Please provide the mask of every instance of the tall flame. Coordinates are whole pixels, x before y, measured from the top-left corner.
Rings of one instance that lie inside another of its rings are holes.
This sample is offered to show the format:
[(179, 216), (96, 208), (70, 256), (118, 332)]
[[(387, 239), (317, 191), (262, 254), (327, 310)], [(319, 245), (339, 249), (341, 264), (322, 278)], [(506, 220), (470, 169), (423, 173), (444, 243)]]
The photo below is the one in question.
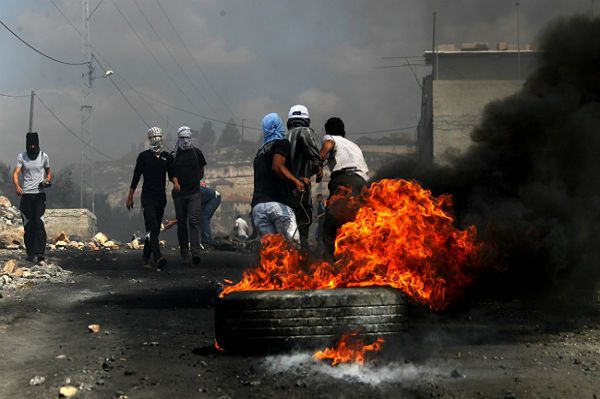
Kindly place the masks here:
[(331, 367), (341, 363), (356, 363), (360, 365), (364, 365), (365, 356), (367, 352), (376, 352), (380, 350), (384, 342), (384, 338), (378, 338), (373, 344), (367, 345), (360, 339), (357, 332), (344, 333), (334, 348), (327, 347), (324, 351), (318, 351), (313, 354), (313, 358), (320, 360), (331, 360)]
[[(241, 282), (224, 288), (221, 297), (235, 291), (251, 290), (330, 289), (346, 287), (387, 286), (399, 288), (411, 297), (435, 310), (442, 310), (462, 295), (466, 287), (472, 283), (480, 247), (476, 242), (476, 229), (472, 226), (464, 230), (455, 229), (452, 211), (452, 201), (449, 195), (435, 197), (417, 183), (404, 180), (380, 180), (362, 192), (360, 207), (354, 219), (340, 227), (335, 243), (336, 262), (332, 264), (321, 261), (310, 263), (305, 255), (289, 244), (279, 235), (264, 236), (259, 266), (244, 272)], [(345, 203), (350, 200), (348, 191), (330, 201), (330, 206)]]

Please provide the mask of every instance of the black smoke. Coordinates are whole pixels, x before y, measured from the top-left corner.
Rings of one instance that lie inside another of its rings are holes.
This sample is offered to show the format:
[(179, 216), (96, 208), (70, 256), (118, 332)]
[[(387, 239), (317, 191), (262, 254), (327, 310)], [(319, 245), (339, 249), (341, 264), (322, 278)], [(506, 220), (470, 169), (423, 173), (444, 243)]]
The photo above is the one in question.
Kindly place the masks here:
[(476, 224), (481, 239), (487, 246), (485, 262), (492, 267), (487, 275), (482, 277), (479, 287), (486, 291), (511, 295), (527, 293), (532, 295), (547, 294), (567, 298), (586, 298), (597, 290), (600, 273), (600, 39), (600, 20), (577, 16), (553, 21), (539, 37), (540, 54), (536, 70), (526, 81), (522, 90), (513, 96), (491, 103), (486, 107), (481, 123), (472, 132), (473, 145), (465, 155), (453, 159), (449, 167), (420, 167), (414, 164), (400, 163), (378, 174), (378, 178), (393, 177), (416, 179), (436, 194), (449, 193), (453, 195), (457, 220), (460, 226)]

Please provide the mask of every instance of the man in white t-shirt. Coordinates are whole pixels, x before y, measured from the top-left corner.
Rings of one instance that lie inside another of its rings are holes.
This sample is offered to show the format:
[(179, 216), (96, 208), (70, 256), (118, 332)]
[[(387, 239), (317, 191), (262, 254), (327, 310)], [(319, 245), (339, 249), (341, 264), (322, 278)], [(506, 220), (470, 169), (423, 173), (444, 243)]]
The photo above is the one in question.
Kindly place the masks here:
[[(45, 260), (46, 234), (43, 217), (46, 206), (46, 195), (44, 189), (51, 185), (52, 175), (49, 165), (49, 159), (47, 154), (40, 151), (38, 132), (31, 132), (26, 134), (26, 151), (17, 155), (17, 163), (12, 176), (16, 192), (21, 197), (20, 206), (24, 228), (24, 239), (28, 261), (33, 261), (36, 256), (38, 262)], [(22, 176), (22, 186), (20, 180)]]
[(234, 230), (235, 236), (242, 239), (247, 239), (249, 235), (249, 228), (247, 222), (240, 216), (242, 215), (238, 215), (235, 221), (235, 225)]
[[(331, 171), (330, 179), (328, 186), (330, 193), (329, 199), (345, 187), (351, 190), (353, 196), (360, 195), (362, 189), (367, 186), (368, 174), (368, 168), (361, 150), (356, 144), (345, 138), (345, 127), (343, 122), (340, 118), (332, 117), (325, 124), (326, 135), (322, 138), (322, 147), (320, 151), (320, 157), (329, 167)], [(327, 260), (334, 260), (334, 244), (338, 228), (354, 218), (357, 209), (351, 209), (345, 206), (346, 202), (339, 201), (333, 204), (328, 204), (323, 225), (322, 237), (324, 249), (324, 255)]]

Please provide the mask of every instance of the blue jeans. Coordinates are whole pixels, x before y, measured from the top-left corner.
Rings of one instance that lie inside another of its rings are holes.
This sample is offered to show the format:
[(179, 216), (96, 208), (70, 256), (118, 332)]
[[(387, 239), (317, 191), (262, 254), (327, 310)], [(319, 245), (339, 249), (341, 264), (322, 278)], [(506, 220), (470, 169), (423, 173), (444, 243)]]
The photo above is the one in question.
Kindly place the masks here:
[(299, 243), (300, 239), (296, 219), (293, 210), (289, 206), (276, 202), (267, 202), (257, 204), (253, 207), (251, 213), (254, 226), (261, 237), (266, 234), (273, 234), (277, 233), (281, 234), (289, 241)]
[(216, 210), (219, 206), (221, 202), (221, 195), (216, 195), (205, 201), (203, 197), (202, 208), (202, 241), (207, 243), (212, 241), (212, 232), (210, 222)]

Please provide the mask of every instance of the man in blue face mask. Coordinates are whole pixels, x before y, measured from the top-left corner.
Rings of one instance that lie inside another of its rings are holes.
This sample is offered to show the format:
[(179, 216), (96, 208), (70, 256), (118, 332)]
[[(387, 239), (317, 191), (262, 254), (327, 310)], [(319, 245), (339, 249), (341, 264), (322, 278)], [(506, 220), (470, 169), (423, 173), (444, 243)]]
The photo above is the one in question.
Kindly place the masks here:
[(201, 150), (193, 146), (191, 129), (185, 125), (178, 129), (178, 138), (174, 154), (174, 164), (173, 169), (174, 185), (173, 196), (177, 223), (177, 233), (182, 261), (188, 264), (190, 257), (190, 249), (192, 263), (197, 266), (200, 262), (202, 219), (202, 202), (200, 182), (204, 175), (204, 168), (207, 164)]

